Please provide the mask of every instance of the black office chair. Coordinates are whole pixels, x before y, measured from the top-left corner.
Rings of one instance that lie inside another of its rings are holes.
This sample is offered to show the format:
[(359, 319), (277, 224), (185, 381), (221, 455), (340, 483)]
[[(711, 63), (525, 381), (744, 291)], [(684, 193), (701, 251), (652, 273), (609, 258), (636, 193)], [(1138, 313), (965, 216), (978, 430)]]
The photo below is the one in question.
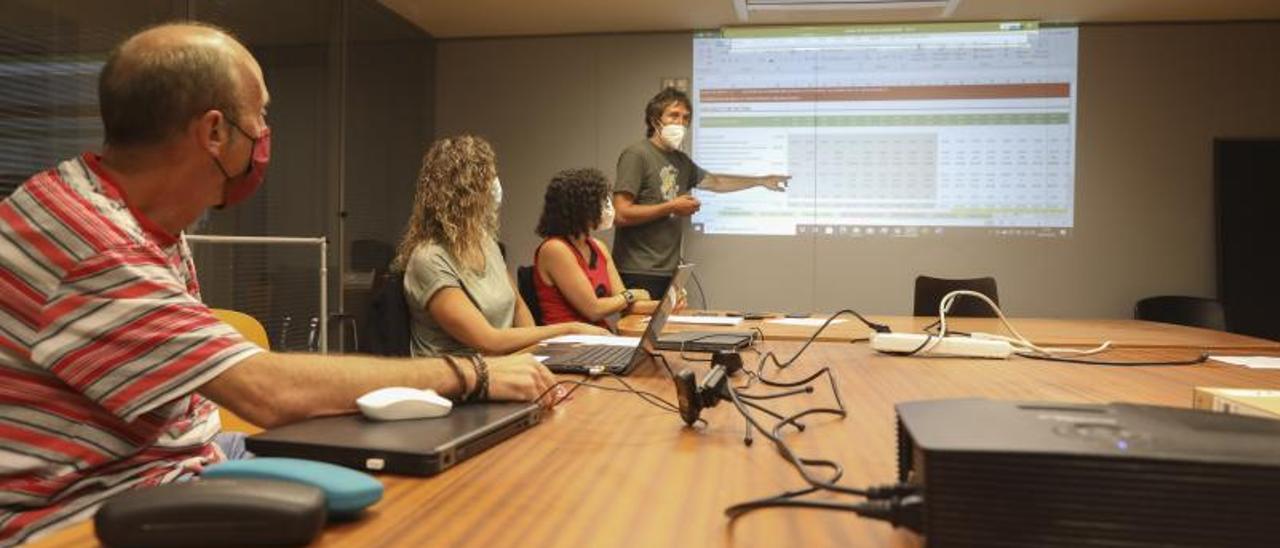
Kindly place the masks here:
[(1199, 327), (1222, 331), (1226, 330), (1225, 314), (1221, 303), (1214, 299), (1186, 296), (1156, 296), (1142, 299), (1135, 304), (1134, 311), (1135, 319)]
[(526, 265), (517, 267), (517, 285), (521, 296), (530, 310), (536, 325), (544, 325), (533, 276), (536, 275), (533, 266)]
[(357, 341), (357, 349), (360, 353), (387, 356), (398, 356), (402, 357), (411, 356), (412, 318), (404, 291), (404, 272), (392, 272), (381, 273), (375, 280), (372, 298), (366, 311), (361, 332), (366, 334)]
[[(987, 277), (967, 279), (953, 279), (937, 278), (921, 275), (915, 279), (914, 316), (937, 316), (939, 303), (946, 294), (958, 290), (971, 290), (985, 295), (998, 305), (999, 303), (996, 281), (993, 277)], [(984, 302), (977, 298), (969, 296), (960, 296), (954, 300), (948, 312), (948, 317), (997, 317), (996, 312)]]

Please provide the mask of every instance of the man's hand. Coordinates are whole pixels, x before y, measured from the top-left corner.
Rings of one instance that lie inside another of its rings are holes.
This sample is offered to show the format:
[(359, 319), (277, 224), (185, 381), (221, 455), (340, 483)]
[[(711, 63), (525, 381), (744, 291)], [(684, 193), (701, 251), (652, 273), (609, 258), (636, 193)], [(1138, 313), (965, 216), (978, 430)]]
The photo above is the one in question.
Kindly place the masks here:
[(557, 381), (556, 376), (529, 354), (516, 354), (507, 356), (485, 357), (489, 374), (489, 396), (491, 400), (520, 401), (530, 401), (542, 394)]
[(686, 217), (691, 216), (699, 210), (701, 205), (699, 200), (691, 195), (685, 194), (676, 197), (669, 201), (670, 206), (673, 214)]
[(783, 192), (787, 190), (787, 183), (791, 177), (788, 175), (769, 175), (763, 177), (760, 185), (769, 190), (779, 192)]
[(634, 301), (644, 301), (653, 300), (650, 294), (647, 290), (635, 288), (636, 289), (630, 289), (634, 297)]

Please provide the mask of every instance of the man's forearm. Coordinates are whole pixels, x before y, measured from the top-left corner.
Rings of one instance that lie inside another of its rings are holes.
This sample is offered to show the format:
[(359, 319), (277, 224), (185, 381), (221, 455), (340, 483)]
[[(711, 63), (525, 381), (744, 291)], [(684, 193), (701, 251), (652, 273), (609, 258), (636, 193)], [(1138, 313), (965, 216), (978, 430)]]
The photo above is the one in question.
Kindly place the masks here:
[(663, 203), (648, 205), (631, 204), (624, 207), (618, 207), (616, 211), (615, 224), (622, 227), (639, 225), (644, 224), (660, 219), (668, 217), (672, 213), (668, 201)]
[[(435, 390), (443, 396), (459, 396), (466, 390), (450, 367), (441, 359), (401, 359), (364, 356), (324, 356), (265, 352), (249, 357), (201, 387), (198, 392), (253, 423), (265, 427), (277, 426), (312, 417), (356, 412), (355, 399), (368, 392), (385, 386), (405, 386)], [(467, 383), (474, 383), (472, 369), (464, 359), (461, 369)]]

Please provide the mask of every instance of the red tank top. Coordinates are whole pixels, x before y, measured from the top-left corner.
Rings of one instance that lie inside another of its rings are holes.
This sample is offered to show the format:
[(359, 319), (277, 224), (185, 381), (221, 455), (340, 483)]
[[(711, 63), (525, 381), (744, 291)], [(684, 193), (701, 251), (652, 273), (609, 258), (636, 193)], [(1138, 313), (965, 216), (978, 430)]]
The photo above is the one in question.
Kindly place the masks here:
[[(545, 245), (550, 239), (543, 242), (535, 252), (534, 265), (534, 284), (541, 309), (543, 322), (549, 324), (572, 322), (584, 322), (607, 328), (607, 324), (603, 319), (597, 322), (591, 322), (576, 310), (564, 297), (557, 288), (544, 282), (538, 266), (538, 256), (542, 245)], [(558, 238), (573, 250), (579, 266), (586, 276), (597, 297), (601, 297), (613, 295), (607, 267), (607, 260), (600, 247), (589, 236), (586, 241), (595, 256), (595, 264), (593, 268), (573, 244), (567, 238)]]

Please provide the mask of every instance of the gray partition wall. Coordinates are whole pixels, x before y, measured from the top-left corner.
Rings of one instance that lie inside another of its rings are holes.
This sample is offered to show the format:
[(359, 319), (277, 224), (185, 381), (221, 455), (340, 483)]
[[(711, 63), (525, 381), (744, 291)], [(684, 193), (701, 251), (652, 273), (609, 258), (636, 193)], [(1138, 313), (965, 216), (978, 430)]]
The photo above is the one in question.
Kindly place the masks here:
[[(271, 163), (264, 188), (240, 207), (212, 213), (188, 231), (222, 235), (326, 237), (329, 241), (329, 311), (360, 316), (368, 299), (372, 269), (380, 266), (364, 261), (352, 268), (352, 249), (394, 245), (404, 227), (421, 152), (433, 134), (434, 39), (373, 0), (142, 0), (129, 2), (6, 0), (0, 22), (0, 192), (13, 187), (37, 171), (82, 151), (99, 151), (102, 138), (96, 95), (97, 75), (109, 49), (133, 32), (164, 21), (193, 20), (225, 27), (246, 44), (260, 62), (272, 97), (267, 120), (273, 131)], [(273, 344), (290, 349), (306, 349), (311, 321), (318, 316), (318, 267), (316, 250), (248, 245), (216, 246), (194, 246), (205, 301), (212, 306), (246, 311), (264, 323)], [(332, 329), (331, 348), (351, 348), (354, 334), (346, 329)]]
[[(1213, 295), (1215, 290), (1212, 202), (1212, 146), (1214, 137), (1280, 136), (1280, 48), (1276, 47), (1280, 23), (1148, 24), (1084, 26), (1080, 31), (1075, 227), (1070, 237), (1053, 239), (981, 237), (824, 239), (810, 235), (752, 240), (753, 246), (732, 237), (690, 237), (686, 251), (715, 307), (810, 311), (854, 307), (866, 313), (910, 314), (913, 279), (918, 273), (946, 277), (996, 276), (1005, 309), (1018, 316), (1128, 317), (1137, 298), (1158, 294)], [(620, 149), (643, 136), (643, 106), (665, 77), (689, 77), (691, 70), (691, 35), (685, 32), (531, 38), (442, 40), (437, 43), (436, 135), (474, 131), (495, 141), (507, 199), (502, 214), (502, 238), (508, 243), (511, 265), (530, 262), (537, 238), (532, 234), (547, 178), (559, 168), (594, 165), (612, 176)]]

